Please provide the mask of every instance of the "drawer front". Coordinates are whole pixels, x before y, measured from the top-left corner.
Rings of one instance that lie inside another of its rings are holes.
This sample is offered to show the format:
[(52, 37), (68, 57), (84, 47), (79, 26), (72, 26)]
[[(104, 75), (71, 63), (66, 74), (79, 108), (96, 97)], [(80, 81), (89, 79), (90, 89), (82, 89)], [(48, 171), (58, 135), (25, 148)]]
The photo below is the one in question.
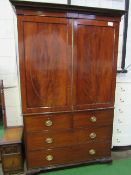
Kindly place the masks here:
[(6, 145), (1, 147), (2, 151), (2, 155), (3, 154), (16, 153), (21, 152), (21, 145), (19, 144), (13, 144), (11, 145)]
[(85, 161), (93, 160), (110, 156), (110, 152), (111, 144), (109, 143), (103, 143), (99, 144), (93, 143), (92, 144), (88, 144), (75, 146), (72, 147), (51, 149), (47, 150), (37, 151), (28, 152), (28, 168), (46, 167), (56, 165), (58, 165), (70, 163), (75, 163)]
[(29, 151), (42, 149), (46, 148), (61, 147), (72, 145), (83, 144), (83, 143), (99, 141), (110, 141), (112, 137), (112, 127), (102, 127), (104, 128), (80, 129), (67, 131), (57, 132), (51, 132), (33, 133), (27, 134), (27, 148)]
[(102, 110), (98, 111), (86, 112), (79, 112), (74, 114), (73, 121), (74, 126), (73, 124), (73, 126), (74, 128), (89, 127), (103, 126), (106, 125), (112, 125), (113, 121), (114, 110), (110, 109), (112, 110)]
[(4, 172), (12, 172), (16, 171), (23, 170), (23, 161), (20, 153), (16, 154), (18, 153), (14, 154), (3, 154), (2, 157), (2, 165)]
[(24, 123), (26, 131), (27, 132), (40, 131), (45, 130), (62, 129), (70, 129), (72, 126), (72, 118), (70, 114), (61, 114), (59, 115), (42, 115), (32, 116), (28, 116), (24, 117)]

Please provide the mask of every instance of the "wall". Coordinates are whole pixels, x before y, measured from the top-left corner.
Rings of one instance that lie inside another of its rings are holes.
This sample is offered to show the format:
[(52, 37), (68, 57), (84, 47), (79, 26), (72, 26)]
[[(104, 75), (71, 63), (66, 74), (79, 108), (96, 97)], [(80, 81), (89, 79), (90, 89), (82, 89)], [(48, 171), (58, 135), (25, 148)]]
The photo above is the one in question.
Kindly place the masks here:
[(131, 58), (130, 60), (131, 56), (131, 4), (130, 2), (129, 13), (129, 22), (128, 27), (127, 44), (126, 63), (126, 67), (128, 71), (128, 73), (126, 74), (119, 74), (117, 75), (116, 94), (115, 111), (114, 122), (114, 126), (113, 133), (114, 131), (113, 138), (113, 145), (116, 146), (124, 146), (131, 145)]
[(18, 83), (17, 69), (16, 58), (15, 39), (14, 33), (15, 27), (14, 22), (15, 24), (15, 17), (11, 6), (8, 0), (0, 0), (0, 80), (1, 78), (4, 82), (5, 89), (4, 91), (5, 95), (5, 99), (7, 118), (7, 125), (9, 126), (16, 125), (20, 125), (22, 124), (21, 109), (19, 92)]
[[(1, 47), (0, 54), (0, 79), (4, 80), (5, 91), (4, 89), (7, 115), (7, 122), (8, 126), (22, 125), (22, 118), (21, 111), (19, 83), (18, 76), (19, 72), (17, 70), (17, 55), (16, 57), (17, 49), (17, 31), (16, 18), (11, 6), (8, 0), (0, 0), (0, 49)], [(130, 116), (130, 108), (128, 100), (124, 97), (126, 102), (121, 105), (126, 106), (126, 112), (122, 116), (123, 120), (121, 120), (121, 116), (119, 112), (118, 112), (121, 107), (120, 97), (124, 92), (128, 98), (128, 94), (131, 89), (130, 84), (131, 86), (131, 71), (129, 73), (125, 75), (121, 74), (120, 73), (117, 77), (116, 102), (115, 107), (116, 105), (115, 113), (114, 128), (113, 141), (113, 145), (131, 144), (131, 136), (129, 140), (129, 132), (131, 125), (128, 121), (131, 121)], [(72, 0), (72, 4), (79, 5), (110, 8), (124, 9), (124, 0)], [(118, 67), (120, 67), (121, 59), (122, 48), (123, 26), (123, 19), (121, 23), (120, 33), (118, 58)], [(128, 33), (127, 53), (126, 60), (126, 66), (131, 65), (130, 57), (131, 43), (131, 35), (129, 31)], [(33, 0), (36, 1), (40, 1), (60, 3), (66, 3), (66, 0), (60, 1), (62, 0)], [(129, 30), (131, 30), (131, 15), (130, 13), (129, 24)], [(121, 91), (121, 84), (124, 89), (125, 91)], [(126, 141), (126, 143), (124, 139), (126, 135)], [(125, 126), (128, 122), (128, 127)], [(124, 128), (124, 133), (121, 132)], [(131, 70), (130, 66), (129, 70)], [(122, 121), (125, 120), (126, 122)], [(131, 6), (130, 9), (131, 12)], [(128, 138), (128, 144), (127, 142)]]

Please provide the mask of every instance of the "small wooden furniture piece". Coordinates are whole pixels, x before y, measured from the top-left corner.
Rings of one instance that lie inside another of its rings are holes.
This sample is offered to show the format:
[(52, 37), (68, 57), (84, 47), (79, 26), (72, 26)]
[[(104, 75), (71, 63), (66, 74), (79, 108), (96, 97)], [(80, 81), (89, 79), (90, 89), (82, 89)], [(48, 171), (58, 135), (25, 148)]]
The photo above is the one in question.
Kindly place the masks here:
[(0, 80), (0, 121), (2, 125), (3, 123), (4, 128), (8, 127), (7, 126), (6, 112), (5, 105), (4, 89), (3, 80)]
[(24, 137), (26, 148), (26, 155), (28, 172), (37, 172), (44, 170), (94, 162), (107, 162), (111, 161), (111, 147), (114, 104), (116, 78), (117, 56), (118, 47), (119, 25), (120, 19), (125, 11), (117, 10), (105, 9), (67, 5), (24, 1), (10, 0), (15, 7), (18, 21), (18, 31), (19, 53), (22, 105), (22, 110), (24, 118)]
[(5, 129), (5, 131), (4, 135), (2, 139), (0, 139), (0, 148), (1, 152), (2, 166), (3, 173), (6, 174), (22, 172), (23, 171), (23, 167), (24, 163), (23, 163), (22, 146), (22, 138), (23, 128), (21, 127), (16, 127), (14, 128), (9, 128)]

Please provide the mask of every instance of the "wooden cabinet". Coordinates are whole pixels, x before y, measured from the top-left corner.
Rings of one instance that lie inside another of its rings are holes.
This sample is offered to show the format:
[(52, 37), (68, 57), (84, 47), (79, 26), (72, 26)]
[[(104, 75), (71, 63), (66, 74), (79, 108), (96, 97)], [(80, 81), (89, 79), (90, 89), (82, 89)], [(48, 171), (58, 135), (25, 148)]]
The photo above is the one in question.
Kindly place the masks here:
[(22, 2), (15, 0), (11, 0), (16, 9), (18, 24), (19, 58), (20, 66), (21, 93), (22, 97), (22, 108), (24, 119), (24, 133), (25, 139), (27, 164), (28, 170), (32, 170), (37, 172), (43, 169), (48, 169), (92, 162), (106, 162), (111, 161), (111, 145), (112, 129), (114, 110), (114, 99), (116, 75), (117, 54), (119, 27), (120, 18), (124, 11), (63, 5), (31, 2)]
[(4, 135), (0, 140), (0, 149), (1, 153), (2, 167), (3, 173), (4, 175), (9, 174), (20, 173), (24, 171), (24, 160), (23, 153), (22, 142), (23, 128), (21, 127), (14, 127), (10, 128), (6, 128), (4, 134)]

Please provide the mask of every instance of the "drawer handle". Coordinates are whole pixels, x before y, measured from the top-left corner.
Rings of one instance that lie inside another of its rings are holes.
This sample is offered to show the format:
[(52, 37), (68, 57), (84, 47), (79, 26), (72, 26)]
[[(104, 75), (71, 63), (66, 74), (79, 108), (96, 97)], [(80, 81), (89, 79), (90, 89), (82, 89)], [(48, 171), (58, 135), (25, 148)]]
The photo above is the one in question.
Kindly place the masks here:
[(47, 120), (46, 122), (45, 120), (45, 126), (49, 127), (53, 125), (51, 124), (53, 124), (51, 120)]
[(48, 144), (54, 143), (53, 142), (53, 138), (46, 138), (45, 142)]
[(97, 120), (98, 119), (94, 116), (93, 115), (90, 119), (91, 122), (95, 123)]
[(96, 153), (97, 152), (93, 149), (90, 149), (89, 152), (90, 155), (95, 155)]
[(52, 161), (53, 160), (53, 156), (51, 155), (47, 155), (46, 158), (47, 161)]
[(92, 133), (89, 135), (91, 139), (95, 139), (96, 137), (96, 133)]

